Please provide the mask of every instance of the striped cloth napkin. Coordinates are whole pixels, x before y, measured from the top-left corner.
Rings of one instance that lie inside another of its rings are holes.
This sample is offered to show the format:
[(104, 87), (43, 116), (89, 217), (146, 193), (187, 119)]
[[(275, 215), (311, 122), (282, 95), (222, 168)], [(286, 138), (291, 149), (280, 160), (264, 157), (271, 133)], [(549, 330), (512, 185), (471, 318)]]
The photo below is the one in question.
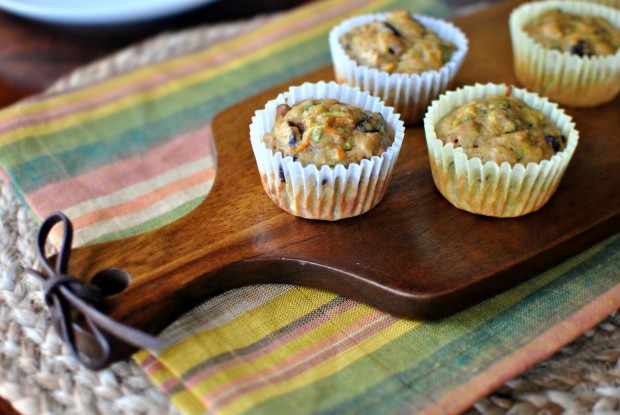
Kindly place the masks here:
[[(187, 414), (395, 413), (456, 414), (536, 362), (548, 356), (620, 307), (620, 238), (618, 234), (524, 284), (451, 317), (436, 321), (414, 321), (395, 318), (372, 308), (328, 292), (290, 286), (256, 286), (232, 291), (203, 304), (178, 320), (161, 335), (162, 345), (158, 350), (142, 350), (133, 357), (152, 380)], [(446, 17), (448, 10), (434, 0), (356, 0), (345, 2), (326, 0), (299, 8), (247, 35), (236, 37), (199, 52), (153, 65), (72, 92), (31, 98), (0, 113), (0, 177), (11, 182), (18, 196), (38, 220), (60, 209), (75, 222), (77, 244), (102, 242), (150, 230), (171, 222), (197, 206), (211, 188), (216, 168), (214, 153), (210, 143), (210, 121), (217, 112), (253, 94), (330, 63), (326, 37), (330, 28), (349, 15), (401, 7), (420, 13)]]

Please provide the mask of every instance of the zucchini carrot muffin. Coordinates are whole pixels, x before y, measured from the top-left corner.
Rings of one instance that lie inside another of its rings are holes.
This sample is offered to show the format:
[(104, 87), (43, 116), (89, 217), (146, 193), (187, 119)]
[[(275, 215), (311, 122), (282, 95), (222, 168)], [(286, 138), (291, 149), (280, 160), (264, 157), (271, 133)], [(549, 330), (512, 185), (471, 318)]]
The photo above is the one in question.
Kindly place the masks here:
[(264, 189), (275, 204), (291, 214), (309, 219), (338, 220), (362, 214), (378, 204), (387, 190), (404, 136), (404, 127), (399, 115), (377, 98), (348, 85), (320, 82), (316, 84), (307, 83), (294, 87), (266, 104), (265, 109), (257, 111), (250, 126), (250, 138)]
[(304, 100), (291, 108), (288, 104), (280, 104), (276, 111), (276, 124), (274, 130), (263, 137), (266, 145), (275, 152), (279, 151), (285, 156), (291, 156), (305, 166), (310, 164), (334, 166), (340, 164), (347, 166), (351, 163), (358, 163), (363, 159), (381, 155), (391, 145), (393, 134), (380, 113), (362, 110), (361, 108), (341, 103), (331, 98)]
[(442, 39), (432, 30), (426, 27), (417, 20), (406, 10), (396, 10), (388, 13), (382, 21), (376, 20), (355, 28), (341, 35), (339, 40), (347, 54), (359, 64), (391, 73), (419, 73), (431, 70), (436, 71), (449, 61), (457, 47), (451, 41)]
[(548, 49), (566, 52), (582, 57), (591, 57), (595, 55), (614, 55), (620, 48), (620, 29), (615, 28), (607, 19), (599, 16), (583, 16), (565, 12), (560, 9), (551, 9), (529, 22), (524, 28), (525, 32), (544, 47)]
[(591, 107), (610, 101), (620, 92), (620, 10), (593, 3), (578, 1), (561, 1), (552, 0), (527, 3), (514, 10), (510, 17), (510, 26), (516, 74), (518, 81), (526, 87), (565, 105), (579, 107)]
[(468, 102), (442, 117), (435, 126), (436, 136), (445, 144), (450, 143), (456, 148), (461, 148), (469, 158), (478, 157), (483, 164), (489, 160), (499, 164), (506, 162), (513, 166), (517, 163), (538, 163), (545, 159), (549, 160), (554, 155), (565, 148), (566, 140), (559, 128), (546, 118), (542, 112), (532, 108), (522, 101), (511, 96), (497, 95)]
[(540, 209), (553, 195), (576, 148), (579, 135), (571, 118), (554, 104), (534, 93), (500, 84), (477, 84), (447, 92), (432, 104), (425, 117), (424, 126), (433, 180), (440, 193), (456, 207), (473, 213), (497, 217), (514, 217), (524, 215)]
[(358, 86), (385, 101), (387, 105), (393, 105), (406, 123), (413, 124), (420, 121), (429, 103), (445, 90), (460, 68), (468, 49), (467, 37), (456, 27), (450, 23), (442, 20), (420, 15), (411, 15), (406, 9), (391, 12), (358, 16), (344, 21), (331, 30), (329, 38), (330, 48), (337, 82)]

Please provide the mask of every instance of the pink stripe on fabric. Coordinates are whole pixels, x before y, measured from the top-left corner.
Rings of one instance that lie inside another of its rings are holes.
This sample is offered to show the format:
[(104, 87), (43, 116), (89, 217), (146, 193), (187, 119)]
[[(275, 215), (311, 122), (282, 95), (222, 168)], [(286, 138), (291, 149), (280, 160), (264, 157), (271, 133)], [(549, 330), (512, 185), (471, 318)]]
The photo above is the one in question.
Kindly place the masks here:
[[(228, 368), (239, 364), (239, 361), (248, 362), (255, 360), (273, 351), (281, 346), (281, 342), (273, 342), (267, 346), (249, 354), (240, 356), (237, 360), (229, 360), (211, 367), (204, 371), (193, 376), (184, 382), (188, 387), (194, 387), (200, 382), (209, 377)], [(334, 308), (294, 330), (282, 337), (283, 341), (289, 342), (295, 339), (317, 327), (325, 323), (332, 318), (349, 310), (358, 304), (349, 300)]]
[(147, 373), (151, 374), (157, 370), (163, 367), (163, 364), (158, 360), (156, 356), (152, 355), (149, 355), (144, 361), (140, 363), (140, 367), (144, 369)]
[[(316, 344), (309, 348), (300, 352), (277, 365), (264, 370), (258, 373), (246, 376), (223, 385), (210, 393), (202, 397), (201, 401), (212, 410), (217, 410), (246, 393), (259, 388), (268, 382), (273, 383), (282, 382), (306, 371), (312, 367), (340, 353), (343, 349), (352, 347), (371, 336), (395, 323), (398, 319), (377, 311), (337, 334)], [(290, 369), (286, 369), (296, 362), (306, 358), (305, 362)], [(346, 339), (336, 347), (329, 347), (340, 340), (344, 334)], [(278, 370), (283, 372), (277, 374)], [(363, 330), (356, 333), (359, 329)]]
[(486, 396), (509, 380), (517, 376), (534, 364), (547, 358), (604, 319), (620, 307), (620, 283), (611, 290), (602, 295), (582, 308), (576, 313), (548, 330), (525, 346), (506, 357), (471, 379), (466, 383), (455, 389), (421, 412), (419, 415), (443, 415), (459, 413), (467, 409), (481, 398)]
[[(158, 360), (154, 355), (150, 355), (139, 365), (144, 371), (147, 375), (152, 376), (158, 371), (164, 369), (165, 367), (162, 362)], [(160, 390), (168, 383), (176, 381), (178, 384), (178, 379), (174, 376), (159, 386)]]
[(49, 184), (26, 195), (26, 199), (40, 217), (44, 217), (53, 211), (62, 210), (84, 201), (94, 199), (147, 179), (184, 164), (207, 156), (212, 153), (210, 124), (203, 128), (178, 137), (163, 145), (150, 149), (144, 154), (138, 155), (106, 165), (81, 175)]
[(157, 188), (151, 192), (145, 194), (129, 201), (103, 209), (89, 212), (72, 220), (75, 229), (81, 229), (96, 223), (131, 214), (147, 207), (171, 195), (202, 183), (206, 183), (212, 180), (215, 176), (215, 168), (210, 168), (188, 176), (164, 186)]
[(168, 380), (160, 385), (159, 388), (162, 392), (167, 393), (176, 386), (181, 384), (181, 383), (179, 379), (180, 378), (174, 377)]
[(153, 355), (150, 355), (139, 365), (144, 368), (156, 362), (158, 362), (157, 357)]
[(95, 108), (134, 92), (151, 88), (175, 78), (182, 77), (201, 70), (208, 66), (216, 66), (260, 48), (288, 34), (288, 29), (293, 28), (301, 30), (315, 26), (318, 22), (339, 14), (344, 10), (350, 9), (353, 4), (366, 3), (368, 0), (359, 0), (354, 3), (347, 3), (343, 6), (331, 9), (324, 14), (309, 15), (307, 19), (294, 21), (287, 25), (283, 25), (270, 35), (262, 38), (254, 38), (234, 49), (228, 50), (200, 61), (192, 60), (189, 64), (167, 72), (159, 72), (155, 71), (145, 78), (133, 84), (129, 87), (120, 86), (116, 89), (111, 89), (82, 101), (75, 103), (67, 103), (54, 110), (41, 110), (41, 114), (37, 117), (35, 111), (30, 111), (28, 119), (23, 119), (19, 113), (5, 119), (0, 127), (0, 135), (21, 127), (46, 122), (77, 112)]
[(0, 168), (0, 179), (6, 182), (6, 183), (10, 183), (11, 181), (9, 176), (5, 171), (4, 169)]

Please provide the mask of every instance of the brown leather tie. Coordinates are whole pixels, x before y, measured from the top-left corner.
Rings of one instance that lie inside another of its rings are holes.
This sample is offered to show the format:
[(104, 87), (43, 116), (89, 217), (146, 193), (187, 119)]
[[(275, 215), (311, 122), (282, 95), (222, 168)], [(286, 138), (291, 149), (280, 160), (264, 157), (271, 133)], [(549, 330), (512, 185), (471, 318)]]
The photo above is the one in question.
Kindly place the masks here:
[[(76, 278), (67, 274), (73, 234), (73, 227), (71, 222), (63, 213), (57, 212), (50, 215), (41, 225), (37, 241), (37, 253), (47, 275), (31, 268), (26, 271), (42, 280), (45, 301), (50, 311), (53, 324), (57, 332), (66, 344), (74, 357), (86, 367), (92, 370), (100, 370), (112, 363), (114, 355), (109, 338), (113, 337), (129, 345), (141, 348), (151, 348), (159, 345), (159, 340), (155, 337), (116, 321), (99, 311), (97, 307), (105, 300), (101, 288), (93, 284), (85, 284)], [(56, 266), (54, 270), (45, 256), (45, 245), (51, 229), (59, 222), (63, 224), (64, 230), (62, 242), (56, 262)], [(88, 353), (83, 352), (80, 348), (88, 349)]]

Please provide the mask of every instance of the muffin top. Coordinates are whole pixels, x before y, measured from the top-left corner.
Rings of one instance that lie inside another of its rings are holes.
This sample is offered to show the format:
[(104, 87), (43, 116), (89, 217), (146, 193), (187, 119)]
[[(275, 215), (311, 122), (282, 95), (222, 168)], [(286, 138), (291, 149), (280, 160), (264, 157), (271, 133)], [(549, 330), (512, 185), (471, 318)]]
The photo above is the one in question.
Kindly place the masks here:
[(510, 96), (493, 96), (469, 102), (453, 110), (438, 121), (435, 126), (437, 137), (445, 143), (452, 143), (455, 148), (461, 147), (469, 158), (479, 157), (483, 163), (490, 160), (500, 164), (507, 161), (512, 167), (518, 163), (525, 165), (530, 162), (537, 163), (545, 159), (550, 159), (555, 153), (563, 150), (566, 145), (566, 139), (558, 128), (539, 111), (530, 107), (522, 101)]
[(407, 10), (397, 10), (388, 13), (384, 21), (376, 21), (354, 28), (341, 36), (339, 40), (349, 57), (359, 64), (391, 73), (419, 73), (431, 70), (438, 70), (449, 61), (456, 48), (452, 42), (441, 39), (432, 31), (413, 18)]
[(579, 56), (610, 55), (615, 54), (620, 47), (620, 30), (616, 28), (606, 19), (596, 16), (583, 16), (563, 12), (557, 9), (547, 11), (528, 23), (524, 29), (534, 40), (542, 44), (545, 48), (568, 52)]
[(358, 107), (341, 103), (332, 98), (305, 100), (291, 108), (285, 104), (279, 105), (276, 111), (276, 121), (273, 131), (264, 135), (263, 142), (275, 152), (279, 151), (285, 156), (291, 156), (305, 166), (310, 164), (335, 166), (342, 163), (345, 167), (352, 163), (358, 163), (363, 159), (381, 155), (393, 143), (393, 134), (381, 114), (363, 110)]

